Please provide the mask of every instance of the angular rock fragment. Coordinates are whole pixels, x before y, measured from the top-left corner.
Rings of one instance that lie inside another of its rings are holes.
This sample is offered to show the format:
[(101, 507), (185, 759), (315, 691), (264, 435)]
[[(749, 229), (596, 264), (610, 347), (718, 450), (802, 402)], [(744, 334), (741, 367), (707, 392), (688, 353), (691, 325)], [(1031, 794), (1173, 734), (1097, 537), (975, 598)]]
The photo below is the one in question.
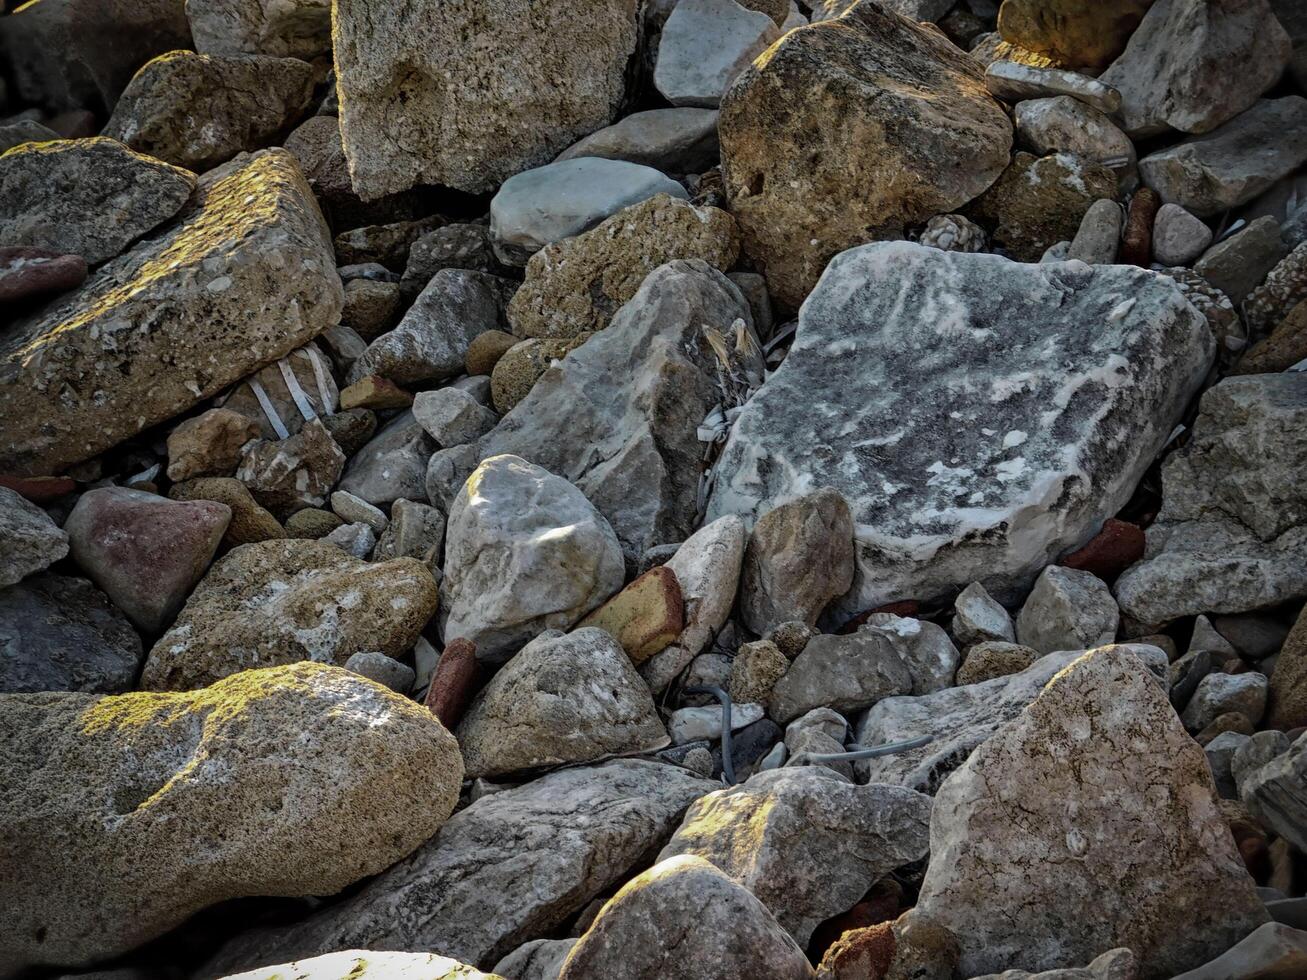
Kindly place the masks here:
[(426, 502), (426, 467), (436, 445), (410, 410), (398, 414), (378, 433), (357, 449), (340, 479), (339, 489), (349, 492), (374, 505), (381, 506), (402, 499)]
[(306, 61), (331, 55), (331, 0), (186, 0), (186, 13), (191, 26), (195, 50), (202, 54), (231, 55), (261, 55), (299, 58)]
[(866, 708), (885, 698), (911, 692), (914, 680), (888, 637), (877, 631), (860, 631), (849, 635), (822, 634), (812, 638), (774, 688), (769, 713), (777, 721), (784, 724), (815, 708), (828, 707), (845, 714)]
[(1112, 643), (1116, 635), (1120, 612), (1107, 585), (1091, 573), (1050, 565), (1038, 578), (1017, 619), (1017, 640), (1043, 654), (1061, 650), (1088, 649)]
[(626, 588), (580, 622), (579, 627), (594, 627), (605, 631), (620, 643), (632, 663), (638, 666), (663, 650), (680, 637), (685, 626), (685, 602), (675, 573), (667, 564), (652, 569), (629, 584)]
[(310, 507), (321, 507), (344, 469), (346, 457), (320, 419), (314, 419), (292, 436), (276, 441), (259, 441), (247, 447), (235, 475), (250, 491), (259, 503), (284, 519), (298, 510)]
[(1013, 623), (1007, 610), (990, 596), (978, 581), (967, 586), (955, 600), (952, 632), (958, 643), (964, 646), (991, 641), (1015, 642), (1016, 637)]
[(628, 161), (670, 174), (697, 173), (710, 168), (718, 160), (717, 113), (714, 109), (678, 107), (648, 110), (631, 114), (612, 125), (586, 136), (559, 155), (558, 160), (591, 157)]
[(0, 487), (0, 588), (12, 585), (33, 573), (42, 571), (69, 553), (69, 536), (57, 526), (45, 511), (8, 487)]
[(683, 0), (675, 5), (661, 31), (653, 80), (655, 87), (674, 106), (716, 108), (733, 79), (781, 35), (772, 18), (758, 10), (749, 9), (731, 0)]

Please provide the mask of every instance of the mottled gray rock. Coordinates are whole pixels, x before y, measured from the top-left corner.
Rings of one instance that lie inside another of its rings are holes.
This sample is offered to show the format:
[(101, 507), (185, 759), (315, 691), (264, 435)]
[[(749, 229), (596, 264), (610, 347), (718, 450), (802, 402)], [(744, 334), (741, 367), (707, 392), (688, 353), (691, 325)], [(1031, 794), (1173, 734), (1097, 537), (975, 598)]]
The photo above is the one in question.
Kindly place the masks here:
[(340, 479), (339, 489), (353, 494), (374, 505), (382, 505), (401, 499), (426, 502), (426, 470), (435, 445), (409, 409), (395, 417), (354, 455)]
[(1217, 716), (1230, 712), (1238, 712), (1255, 725), (1260, 722), (1265, 709), (1268, 692), (1268, 678), (1255, 670), (1240, 674), (1210, 673), (1200, 680), (1193, 695), (1182, 713), (1181, 718), (1187, 728), (1194, 732), (1203, 731)]
[(1232, 303), (1239, 304), (1262, 283), (1270, 272), (1287, 254), (1288, 249), (1282, 238), (1280, 226), (1272, 216), (1264, 216), (1254, 220), (1206, 251), (1193, 268), (1229, 297)]
[(1126, 571), (1114, 587), (1122, 611), (1141, 623), (1156, 625), (1199, 613), (1234, 613), (1264, 608), (1307, 596), (1307, 573), (1298, 557), (1307, 545), (1307, 496), (1296, 474), (1307, 461), (1307, 374), (1285, 373), (1229, 377), (1204, 393), (1190, 442), (1170, 456), (1162, 468), (1162, 507), (1156, 522), (1148, 529), (1146, 557)]
[[(1215, 800), (1205, 755), (1180, 726), (1165, 695), (1133, 654), (1119, 646), (1091, 651), (1054, 677), (1032, 705), (976, 750), (937, 792), (931, 820), (930, 861), (916, 909), (951, 931), (961, 943), (960, 974), (973, 975), (1018, 967), (1037, 970), (1074, 967), (1106, 950), (1126, 945), (1139, 956), (1141, 976), (1165, 977), (1204, 962), (1268, 919)], [(1101, 915), (1105, 905), (1129, 914)]]
[(1259, 100), (1249, 109), (1210, 132), (1156, 152), (1138, 161), (1142, 181), (1157, 192), (1165, 203), (1177, 203), (1199, 217), (1212, 217), (1250, 201), (1307, 161), (1307, 100), (1295, 94), (1272, 100)]
[(511, 455), (496, 455), (481, 463), (451, 505), (447, 526), (445, 576), (442, 583), (442, 631), (447, 641), (460, 637), (476, 643), (478, 659), (501, 663), (545, 629), (567, 629), (622, 587), (625, 572), (620, 545), (607, 521), (575, 486), (541, 467)]
[(954, 614), (951, 625), (953, 636), (960, 645), (967, 646), (988, 641), (1015, 642), (1015, 628), (1008, 611), (990, 596), (981, 583), (973, 582), (960, 593), (954, 603)]
[(735, 77), (780, 36), (777, 26), (766, 13), (744, 7), (732, 0), (680, 0), (665, 23), (660, 36), (653, 79), (655, 87), (672, 105), (715, 108)]
[(650, 545), (687, 539), (696, 526), (703, 445), (697, 438), (698, 426), (722, 397), (717, 383), (718, 363), (702, 331), (706, 325), (725, 333), (738, 318), (750, 323), (750, 312), (737, 287), (718, 271), (699, 261), (675, 261), (650, 273), (636, 295), (619, 310), (608, 327), (544, 372), (530, 392), (477, 447), (481, 458), (511, 452), (573, 482), (609, 521), (633, 565)]
[(714, 166), (718, 159), (717, 121), (718, 113), (712, 109), (684, 107), (647, 110), (631, 114), (613, 125), (586, 136), (559, 155), (558, 161), (584, 157), (595, 157), (624, 161), (649, 167), (670, 174), (697, 173)]
[(234, 939), (205, 969), (212, 976), (274, 960), (348, 947), (434, 948), (472, 964), (491, 964), (527, 940), (551, 932), (602, 892), (626, 878), (640, 858), (667, 840), (692, 800), (718, 787), (676, 766), (644, 761), (618, 761), (599, 766), (563, 770), (484, 797), (456, 814), (417, 851), (376, 878), (355, 895), (289, 927), (252, 931)]
[(556, 980), (568, 955), (576, 943), (577, 939), (537, 939), (525, 943), (494, 965), (493, 973), (507, 980)]
[(294, 436), (276, 441), (260, 441), (247, 445), (234, 477), (247, 486), (259, 503), (283, 519), (297, 511), (312, 507), (321, 507), (344, 469), (346, 457), (319, 417), (305, 424)]
[(73, 691), (112, 694), (132, 688), (144, 657), (141, 640), (127, 619), (110, 602), (106, 596), (85, 579), (46, 573), (30, 576), (22, 582), (0, 590), (0, 692)]
[(948, 251), (975, 252), (984, 251), (986, 243), (986, 234), (982, 228), (963, 215), (955, 214), (933, 216), (926, 224), (921, 233), (919, 240), (920, 244)]
[(376, 544), (376, 533), (369, 525), (360, 522), (343, 524), (331, 530), (321, 540), (329, 542), (354, 558), (367, 559), (372, 553)]
[(1083, 968), (1075, 967), (1061, 968), (1034, 973), (1019, 969), (1007, 970), (1001, 973), (987, 974), (972, 980), (1135, 980), (1138, 975), (1135, 954), (1129, 948), (1119, 947), (1097, 956)]
[(446, 523), (445, 516), (437, 509), (425, 503), (399, 498), (392, 503), (389, 523), (379, 538), (373, 556), (375, 561), (398, 557), (413, 557), (422, 561), (435, 572), (442, 552)]
[(51, 141), (61, 139), (60, 135), (52, 130), (31, 119), (18, 119), (0, 126), (0, 154), (25, 143)]
[(1161, 134), (1171, 129), (1192, 133), (1207, 133), (1250, 107), (1262, 93), (1276, 83), (1289, 60), (1291, 44), (1266, 0), (1157, 0), (1144, 16), (1121, 56), (1101, 74), (1099, 80), (1120, 90), (1122, 101), (1120, 115), (1127, 133), (1136, 138)]
[(560, 161), (520, 173), (504, 182), (490, 204), (490, 229), (496, 255), (508, 265), (524, 265), (529, 256), (552, 242), (587, 231), (619, 210), (662, 193), (682, 199), (690, 196), (680, 184), (652, 168), (620, 160), (586, 157)]
[(383, 533), (388, 525), (388, 519), (385, 513), (365, 500), (347, 491), (336, 491), (330, 495), (331, 510), (347, 523), (362, 523), (368, 526), (377, 534)]
[(1232, 764), (1233, 758), (1238, 749), (1249, 740), (1249, 736), (1238, 732), (1226, 731), (1213, 738), (1204, 748), (1217, 792), (1220, 797), (1231, 800), (1238, 799), (1237, 785), (1233, 776)]
[[(716, 741), (720, 739), (722, 728), (722, 706), (715, 704), (680, 708), (673, 712), (668, 723), (668, 731), (674, 743), (681, 745), (701, 740)], [(730, 721), (732, 731), (738, 731), (763, 719), (764, 709), (760, 704), (733, 703)]]
[(1137, 157), (1133, 143), (1105, 114), (1069, 96), (1059, 96), (1054, 98), (1034, 99), (1019, 102), (1014, 109), (1016, 133), (1019, 142), (1041, 156), (1062, 152), (1074, 154), (1110, 167), (1118, 176), (1120, 185), (1124, 186), (1133, 180), (1136, 171)]
[(1170, 203), (1162, 205), (1155, 218), (1152, 234), (1153, 255), (1156, 261), (1168, 266), (1187, 265), (1205, 252), (1213, 237), (1213, 232), (1206, 224), (1178, 205)]
[(1307, 241), (1296, 246), (1272, 269), (1260, 286), (1256, 287), (1247, 299), (1242, 309), (1250, 331), (1255, 335), (1263, 335), (1275, 329), (1297, 305), (1307, 298)]
[(1028, 100), (1064, 96), (1072, 97), (1094, 109), (1104, 113), (1114, 113), (1121, 107), (1121, 94), (1109, 84), (1076, 72), (1052, 68), (1042, 68), (1007, 60), (998, 60), (989, 64), (985, 70), (986, 86), (996, 97), (1013, 104)]
[(1112, 643), (1115, 638), (1119, 620), (1119, 610), (1108, 586), (1090, 572), (1049, 565), (1041, 574), (1016, 619), (1017, 641), (1044, 654), (1062, 650), (1088, 649)]
[[(1089, 538), (1127, 501), (1213, 362), (1214, 344), (1207, 323), (1168, 279), (1137, 268), (1063, 263), (1024, 266), (994, 255), (952, 253), (901, 242), (862, 246), (836, 257), (803, 309), (791, 352), (739, 415), (719, 461), (707, 515), (742, 514), (747, 520), (811, 487), (832, 486), (846, 498), (854, 515), (856, 567), (854, 586), (833, 612), (850, 614), (909, 597), (927, 601), (978, 580), (1002, 602), (1016, 599), (1040, 569)], [(908, 347), (919, 353), (908, 364), (897, 355)], [(939, 405), (948, 404), (947, 422), (942, 424)]]
[(1201, 966), (1176, 976), (1172, 980), (1273, 980), (1277, 978), (1291, 978), (1307, 974), (1307, 932), (1271, 921), (1260, 926), (1221, 955)]
[(436, 506), (447, 512), (482, 457), (476, 446), (468, 444), (435, 451), (429, 457), (424, 477), (426, 499)]
[(7, 487), (0, 487), (0, 588), (15, 584), (30, 574), (42, 571), (68, 554), (69, 546), (68, 535), (60, 529), (43, 509)]
[(541, 5), (527, 0), (463, 1), (444, 5), (438, 18), (419, 5), (378, 8), (369, 0), (341, 0), (335, 7), (335, 59), (344, 145), (356, 189), (365, 201), (421, 184), (440, 184), (475, 193), (487, 191), (518, 172), (544, 164), (578, 138), (611, 123), (625, 96), (627, 67), (640, 39), (635, 0), (608, 0), (589, 6), (582, 17), (560, 0)]
[(763, 976), (777, 980), (803, 980), (816, 976), (803, 951), (757, 898), (702, 858), (684, 855), (667, 859), (627, 883), (605, 906), (566, 959), (558, 980), (585, 980), (602, 976), (608, 980), (697, 980), (707, 975), (722, 980), (754, 980)]
[(502, 776), (527, 769), (595, 761), (611, 755), (653, 751), (665, 747), (669, 740), (650, 694), (621, 645), (602, 629), (584, 628), (565, 635), (550, 632), (531, 641), (494, 675), (462, 720), (457, 732), (469, 778)]
[(418, 294), (436, 273), (443, 269), (451, 268), (487, 272), (501, 272), (502, 267), (494, 255), (488, 228), (483, 224), (452, 223), (433, 230), (419, 237), (410, 247), (401, 282), (405, 293)]
[(185, 7), (197, 51), (204, 54), (233, 55), (263, 55), (300, 58), (306, 61), (331, 55), (331, 0), (186, 0)]
[(784, 724), (815, 708), (828, 707), (845, 714), (865, 708), (887, 697), (909, 693), (913, 687), (913, 677), (895, 649), (892, 640), (880, 630), (860, 631), (846, 635), (824, 634), (812, 638), (774, 688), (769, 713), (773, 719)]
[(498, 416), (479, 402), (471, 393), (458, 388), (449, 387), (420, 393), (415, 396), (413, 407), (414, 416), (427, 433), (442, 447), (457, 446), (472, 443), (490, 431), (498, 421)]
[(883, 785), (853, 786), (827, 768), (802, 767), (775, 770), (754, 775), (744, 783), (704, 796), (692, 805), (681, 826), (658, 857), (659, 861), (685, 854), (702, 857), (749, 890), (773, 913), (780, 925), (804, 947), (819, 923), (852, 907), (884, 875), (927, 854), (931, 798), (903, 787)]
[(1241, 799), (1254, 783), (1254, 778), (1263, 766), (1288, 752), (1292, 744), (1284, 733), (1276, 730), (1267, 730), (1255, 733), (1244, 741), (1235, 751), (1231, 759), (1231, 774)]
[(1091, 265), (1115, 263), (1123, 222), (1122, 208), (1114, 201), (1109, 199), (1100, 199), (1090, 206), (1082, 218), (1076, 234), (1072, 240), (1066, 254), (1066, 259), (1075, 259)]
[(1016, 673), (1032, 665), (1042, 655), (1034, 649), (1015, 643), (1000, 641), (984, 641), (966, 649), (965, 659), (956, 672), (955, 679), (959, 686), (979, 683), (983, 681)]
[(345, 669), (361, 675), (380, 684), (397, 693), (407, 695), (413, 688), (415, 677), (414, 669), (386, 654), (374, 651), (360, 651), (351, 655), (344, 664)]
[(127, 246), (179, 212), (190, 196), (197, 180), (192, 173), (136, 153), (114, 140), (99, 137), (32, 144), (0, 157), (0, 240), (9, 246), (34, 246), (80, 256), (93, 265), (119, 255)]
[[(1307, 739), (1300, 735), (1285, 751), (1281, 751), (1258, 767), (1249, 764), (1256, 756), (1242, 758), (1246, 753), (1255, 752), (1260, 746), (1249, 744), (1236, 753), (1234, 766), (1240, 799), (1264, 825), (1289, 841), (1301, 851), (1307, 842)], [(1284, 743), (1282, 739), (1270, 746), (1272, 751)], [(1252, 740), (1266, 739), (1266, 733), (1260, 733)]]

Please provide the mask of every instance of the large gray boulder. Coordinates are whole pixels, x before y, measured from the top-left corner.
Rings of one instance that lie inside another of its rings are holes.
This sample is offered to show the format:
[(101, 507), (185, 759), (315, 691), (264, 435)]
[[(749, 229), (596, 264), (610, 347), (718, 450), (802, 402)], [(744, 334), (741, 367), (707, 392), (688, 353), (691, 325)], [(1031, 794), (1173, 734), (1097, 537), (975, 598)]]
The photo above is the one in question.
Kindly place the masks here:
[(194, 39), (195, 50), (203, 54), (234, 55), (262, 55), (299, 58), (307, 61), (331, 55), (331, 0), (186, 0), (185, 8)]
[(81, 966), (116, 956), (168, 931), (202, 908), (235, 897), (328, 895), (401, 859), (437, 831), (456, 804), (463, 770), (456, 742), (427, 709), (340, 668), (305, 663), (240, 674), (208, 689), (168, 695), (141, 692), (105, 697), (79, 693), (0, 694), (0, 832), (0, 861), (7, 870), (0, 878), (0, 926), (7, 938), (0, 952), (0, 970), (6, 975), (23, 966)]
[(1190, 442), (1169, 457), (1162, 469), (1162, 509), (1148, 530), (1145, 558), (1124, 572), (1114, 590), (1121, 610), (1142, 624), (1157, 625), (1202, 613), (1237, 613), (1276, 605), (1307, 596), (1307, 571), (1300, 559), (1307, 542), (1307, 492), (1298, 476), (1307, 462), (1307, 375), (1298, 373), (1231, 376), (1204, 393)]
[(457, 0), (441, 4), (438, 13), (426, 5), (379, 6), (371, 0), (340, 0), (334, 6), (334, 48), (344, 147), (356, 191), (366, 201), (420, 184), (441, 184), (471, 192), (486, 192), (520, 171), (544, 164), (577, 139), (612, 122), (625, 96), (626, 76), (640, 36), (635, 0), (603, 0), (586, 8), (583, 15), (562, 0)]
[(717, 107), (724, 93), (736, 76), (781, 35), (771, 16), (760, 10), (747, 8), (731, 0), (680, 0), (673, 9), (660, 34), (653, 80), (655, 87), (673, 106)]
[(469, 778), (496, 777), (531, 768), (597, 761), (608, 756), (656, 750), (665, 747), (669, 740), (650, 694), (621, 645), (602, 629), (584, 628), (565, 635), (551, 633), (535, 638), (494, 675), (463, 718), (458, 733)]
[(550, 933), (597, 896), (625, 879), (642, 856), (666, 842), (692, 801), (717, 787), (679, 767), (645, 761), (625, 760), (551, 773), (522, 786), (485, 796), (455, 815), (415, 853), (387, 870), (355, 895), (291, 926), (253, 931), (235, 938), (206, 966), (205, 975), (217, 976), (262, 964), (346, 948), (434, 949), (485, 969), (524, 942)]
[(743, 783), (705, 796), (696, 802), (657, 860), (688, 854), (704, 858), (758, 897), (795, 940), (806, 947), (814, 929), (826, 919), (852, 908), (882, 876), (927, 855), (931, 798), (903, 787), (878, 784), (858, 787), (829, 768), (807, 766), (759, 772)]
[(568, 629), (621, 588), (625, 576), (621, 548), (608, 522), (574, 485), (539, 466), (512, 455), (497, 455), (486, 460), (474, 471), (450, 508), (446, 532), (446, 560), (441, 588), (443, 632), (447, 642), (460, 637), (476, 644), (478, 659), (501, 664), (545, 629)]
[(29, 474), (58, 472), (184, 411), (298, 347), (337, 322), (344, 298), (328, 231), (319, 210), (291, 155), (271, 149), (206, 174), (178, 222), (100, 268), (81, 287), (10, 327), (0, 338), (0, 469)]
[(196, 182), (195, 174), (135, 152), (114, 140), (98, 137), (90, 139), (32, 143), (0, 156), (0, 238), (6, 245), (39, 247), (79, 256), (92, 266), (119, 255), (127, 246), (177, 214), (190, 196)]
[(703, 331), (708, 326), (726, 334), (736, 319), (752, 324), (748, 305), (736, 285), (702, 261), (677, 261), (652, 271), (634, 297), (615, 314), (609, 326), (545, 371), (528, 394), (477, 447), (481, 458), (509, 452), (535, 463), (573, 483), (608, 518), (631, 564), (651, 545), (685, 540), (696, 529), (703, 446), (697, 439), (697, 428), (720, 399), (717, 362)]
[(44, 570), (67, 555), (69, 550), (69, 537), (50, 517), (43, 509), (7, 487), (0, 487), (0, 589), (17, 583), (27, 576)]
[(960, 975), (971, 976), (1013, 968), (1040, 970), (1081, 966), (1105, 950), (1125, 946), (1136, 952), (1142, 978), (1169, 977), (1218, 955), (1269, 918), (1218, 807), (1205, 755), (1180, 724), (1165, 694), (1127, 649), (1109, 646), (1086, 654), (1053, 679), (1032, 705), (983, 745), (939, 788), (931, 819), (930, 860), (916, 909), (952, 932), (961, 943)]
[(831, 608), (846, 615), (903, 599), (930, 600), (979, 580), (999, 601), (1015, 601), (1044, 566), (1091, 537), (1128, 499), (1211, 366), (1215, 346), (1205, 320), (1168, 278), (1126, 265), (1090, 267), (1078, 262), (1025, 266), (995, 255), (954, 253), (896, 241), (851, 249), (834, 259), (800, 314), (796, 340), (783, 364), (744, 407), (718, 462), (708, 516), (737, 513), (750, 521), (812, 486), (833, 486), (853, 510), (857, 566), (852, 590)]

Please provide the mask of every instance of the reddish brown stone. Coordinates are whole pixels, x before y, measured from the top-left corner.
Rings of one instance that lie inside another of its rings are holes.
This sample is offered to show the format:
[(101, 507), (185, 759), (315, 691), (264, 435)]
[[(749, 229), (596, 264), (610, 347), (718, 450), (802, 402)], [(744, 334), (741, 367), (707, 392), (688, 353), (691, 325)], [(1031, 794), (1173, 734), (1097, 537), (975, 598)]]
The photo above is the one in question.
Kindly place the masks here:
[(1059, 564), (1067, 568), (1088, 571), (1107, 582), (1112, 582), (1128, 567), (1143, 557), (1145, 542), (1144, 530), (1134, 524), (1113, 518), (1109, 518), (1098, 533), (1081, 548), (1062, 558)]
[(639, 577), (580, 623), (577, 628), (594, 627), (605, 630), (619, 642), (634, 664), (639, 665), (664, 649), (678, 638), (684, 627), (684, 604), (680, 586), (674, 571), (666, 566), (657, 566)]
[(480, 673), (476, 657), (476, 646), (471, 640), (456, 638), (447, 644), (432, 677), (425, 701), (427, 707), (447, 729), (452, 731), (461, 719), (479, 687)]
[(846, 932), (827, 950), (820, 963), (817, 974), (818, 980), (881, 980), (887, 973), (894, 959), (896, 940), (891, 921)]
[(903, 888), (890, 877), (879, 881), (864, 898), (850, 909), (821, 923), (814, 931), (808, 947), (809, 959), (819, 962), (830, 947), (849, 931), (866, 928), (884, 922), (892, 922), (900, 914), (903, 895)]
[(1160, 197), (1150, 188), (1142, 187), (1134, 195), (1129, 205), (1119, 261), (1123, 264), (1132, 264), (1145, 268), (1150, 267), (1152, 256), (1152, 230), (1157, 212), (1161, 205)]
[(12, 303), (32, 297), (63, 292), (79, 286), (87, 278), (88, 266), (83, 258), (73, 255), (64, 255), (50, 250), (25, 247), (0, 247), (0, 303)]
[(339, 396), (339, 403), (342, 410), (361, 408), (376, 410), (391, 409), (405, 409), (413, 404), (413, 395), (401, 388), (389, 379), (374, 375), (369, 375), (341, 390)]
[(13, 490), (31, 502), (43, 505), (51, 502), (74, 491), (77, 485), (70, 477), (27, 477), (0, 475), (0, 486)]

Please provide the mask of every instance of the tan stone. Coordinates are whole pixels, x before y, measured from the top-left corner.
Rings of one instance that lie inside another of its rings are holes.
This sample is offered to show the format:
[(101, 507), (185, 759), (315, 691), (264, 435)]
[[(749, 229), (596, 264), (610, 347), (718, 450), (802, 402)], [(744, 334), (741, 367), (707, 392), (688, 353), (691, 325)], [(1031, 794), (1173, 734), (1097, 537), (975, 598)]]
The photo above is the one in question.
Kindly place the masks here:
[(174, 484), (167, 495), (174, 500), (210, 500), (225, 504), (231, 509), (232, 517), (222, 540), (222, 548), (229, 549), (245, 544), (288, 537), (286, 531), (273, 515), (257, 503), (246, 486), (238, 480), (228, 477), (209, 477), (193, 479)]
[(37, 965), (79, 967), (119, 955), (157, 937), (207, 906), (237, 897), (329, 895), (402, 859), (440, 828), (456, 804), (464, 768), (454, 739), (425, 708), (343, 669), (303, 663), (239, 674), (203, 690), (164, 694), (140, 692), (108, 697), (76, 693), (0, 695), (0, 868), (0, 926), (6, 937), (0, 956), (0, 973)]
[(639, 577), (583, 620), (576, 628), (595, 627), (606, 631), (619, 642), (634, 664), (638, 665), (664, 649), (679, 636), (684, 626), (684, 605), (679, 584), (674, 572), (666, 566), (659, 566)]
[(1307, 609), (1299, 617), (1283, 644), (1270, 677), (1268, 700), (1265, 721), (1267, 727), (1285, 730), (1307, 725)]
[(728, 688), (732, 700), (738, 703), (752, 703), (768, 705), (775, 685), (786, 672), (791, 662), (772, 641), (762, 640), (741, 645), (731, 664)]
[(956, 674), (956, 686), (970, 685), (1020, 672), (1030, 666), (1040, 655), (1036, 650), (1019, 644), (999, 641), (977, 643), (967, 650), (965, 659)]
[(341, 316), (341, 322), (351, 327), (365, 340), (372, 341), (397, 323), (402, 312), (402, 289), (398, 283), (353, 278), (344, 284), (344, 304)]
[(507, 332), (498, 330), (490, 330), (478, 335), (469, 345), (465, 360), (466, 373), (470, 376), (489, 376), (498, 362), (505, 353), (518, 343), (520, 339)]
[(290, 516), (285, 523), (286, 537), (298, 539), (316, 539), (324, 537), (344, 523), (335, 513), (319, 508), (306, 508)]
[(168, 460), (167, 477), (175, 482), (202, 476), (229, 476), (239, 464), (243, 447), (253, 439), (259, 438), (261, 430), (258, 424), (244, 415), (224, 408), (214, 408), (181, 423), (167, 437)]
[(1131, 35), (1154, 0), (1095, 0), (1089, 4), (1081, 0), (1004, 0), (999, 12), (998, 31), (1004, 40), (1027, 50), (1041, 53), (1069, 67), (1095, 69), (1103, 69), (1123, 51)]
[(364, 408), (373, 410), (402, 409), (410, 407), (413, 402), (413, 396), (388, 379), (374, 375), (368, 375), (343, 389), (340, 394), (340, 404), (342, 409)]
[(555, 360), (560, 360), (591, 337), (589, 332), (572, 338), (562, 339), (529, 339), (516, 344), (498, 359), (491, 374), (491, 390), (493, 406), (502, 417), (530, 393), (536, 382)]
[(700, 207), (662, 193), (614, 214), (591, 231), (550, 244), (530, 258), (526, 268), (525, 280), (508, 305), (507, 316), (515, 334), (526, 337), (565, 338), (605, 328), (618, 308), (635, 295), (648, 273), (674, 259), (701, 259), (723, 272), (733, 266), (739, 251), (738, 231), (731, 214), (714, 207)]
[(1307, 300), (1295, 305), (1269, 336), (1252, 346), (1237, 363), (1231, 373), (1242, 374), (1276, 373), (1284, 370), (1307, 358)]

